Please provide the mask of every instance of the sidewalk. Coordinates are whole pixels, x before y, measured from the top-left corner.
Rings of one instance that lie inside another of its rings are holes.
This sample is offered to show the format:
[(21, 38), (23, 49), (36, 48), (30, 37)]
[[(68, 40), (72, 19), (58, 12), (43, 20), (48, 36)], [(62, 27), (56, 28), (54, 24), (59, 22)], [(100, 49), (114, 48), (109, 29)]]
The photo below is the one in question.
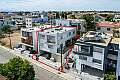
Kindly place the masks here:
[(59, 71), (51, 68), (45, 65), (40, 63), (37, 61), (36, 61), (29, 57), (24, 55), (22, 55), (18, 53), (11, 49), (9, 49), (3, 46), (0, 46), (3, 48), (9, 51), (15, 55), (16, 56), (18, 56), (22, 58), (27, 60), (33, 64), (34, 64), (52, 73), (58, 76), (58, 78), (61, 78), (63, 80), (75, 80), (75, 77), (73, 77), (70, 75), (63, 73), (62, 73)]

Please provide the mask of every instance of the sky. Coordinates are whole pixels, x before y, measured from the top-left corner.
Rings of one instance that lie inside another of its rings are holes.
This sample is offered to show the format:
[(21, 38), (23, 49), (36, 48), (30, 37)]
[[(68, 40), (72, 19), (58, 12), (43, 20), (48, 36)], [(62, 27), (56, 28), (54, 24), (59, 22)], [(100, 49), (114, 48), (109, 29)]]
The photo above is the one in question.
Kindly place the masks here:
[(109, 10), (113, 11), (112, 10), (116, 11), (120, 11), (120, 0), (0, 0), (0, 11), (52, 11), (50, 10), (55, 11), (63, 11), (78, 10), (108, 10), (111, 11)]

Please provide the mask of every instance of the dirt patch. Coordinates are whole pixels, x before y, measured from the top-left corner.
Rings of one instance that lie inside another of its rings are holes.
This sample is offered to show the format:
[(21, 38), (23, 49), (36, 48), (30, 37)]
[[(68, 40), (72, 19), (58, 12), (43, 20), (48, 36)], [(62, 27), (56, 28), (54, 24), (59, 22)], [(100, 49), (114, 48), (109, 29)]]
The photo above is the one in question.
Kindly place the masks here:
[[(13, 46), (20, 43), (21, 38), (20, 33), (20, 31), (14, 31), (12, 35), (11, 33), (11, 38), (12, 46)], [(1, 42), (6, 45), (4, 45), (4, 46), (9, 48), (10, 46), (10, 42), (9, 37), (8, 37), (1, 39)]]

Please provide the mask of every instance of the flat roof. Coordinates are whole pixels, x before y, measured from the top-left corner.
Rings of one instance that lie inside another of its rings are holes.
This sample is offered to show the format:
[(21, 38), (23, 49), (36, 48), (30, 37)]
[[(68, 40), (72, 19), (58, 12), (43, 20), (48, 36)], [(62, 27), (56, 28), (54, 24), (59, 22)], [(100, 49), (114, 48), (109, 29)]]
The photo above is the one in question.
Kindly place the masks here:
[(120, 42), (120, 38), (112, 38), (111, 42), (109, 43), (119, 44)]
[(50, 25), (48, 26), (49, 25), (45, 25), (43, 26), (34, 27), (22, 28), (21, 31), (31, 32), (35, 31), (39, 31), (43, 29), (43, 33), (49, 32), (54, 33), (62, 33), (73, 29), (77, 27), (71, 26), (60, 26), (62, 27), (58, 26), (52, 26), (52, 29)]
[(54, 28), (47, 29), (40, 33), (46, 33), (53, 34), (62, 33), (73, 29), (75, 28), (69, 27), (59, 27), (57, 28), (58, 27)]
[(118, 27), (119, 29), (120, 25), (120, 22), (114, 22), (102, 21), (104, 22), (100, 22), (96, 23), (96, 27)]
[[(106, 46), (110, 43), (111, 39), (112, 38), (107, 38), (109, 39), (103, 39), (100, 41), (84, 41), (78, 40), (78, 41), (91, 44), (96, 45)], [(76, 44), (77, 44), (77, 43), (76, 42)]]
[[(111, 36), (108, 35), (109, 34), (99, 33), (94, 31), (90, 31), (85, 34), (78, 40), (78, 44), (80, 42), (80, 43), (89, 43), (89, 44), (93, 44), (93, 45), (101, 45), (101, 46), (107, 46), (111, 41), (112, 38), (111, 38)], [(84, 39), (84, 38), (87, 38), (87, 39)], [(98, 36), (97, 38), (96, 36)], [(88, 39), (88, 40), (87, 40)]]

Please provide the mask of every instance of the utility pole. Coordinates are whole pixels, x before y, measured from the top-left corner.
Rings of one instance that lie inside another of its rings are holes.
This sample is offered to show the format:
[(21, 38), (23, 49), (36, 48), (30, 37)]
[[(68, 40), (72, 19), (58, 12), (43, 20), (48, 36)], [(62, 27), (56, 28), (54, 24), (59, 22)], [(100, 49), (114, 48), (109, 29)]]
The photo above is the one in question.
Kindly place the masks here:
[(52, 27), (52, 11), (50, 14), (50, 19), (51, 29)]
[(64, 72), (62, 59), (63, 49), (63, 44), (60, 45), (61, 51), (61, 67), (60, 71), (63, 72)]

